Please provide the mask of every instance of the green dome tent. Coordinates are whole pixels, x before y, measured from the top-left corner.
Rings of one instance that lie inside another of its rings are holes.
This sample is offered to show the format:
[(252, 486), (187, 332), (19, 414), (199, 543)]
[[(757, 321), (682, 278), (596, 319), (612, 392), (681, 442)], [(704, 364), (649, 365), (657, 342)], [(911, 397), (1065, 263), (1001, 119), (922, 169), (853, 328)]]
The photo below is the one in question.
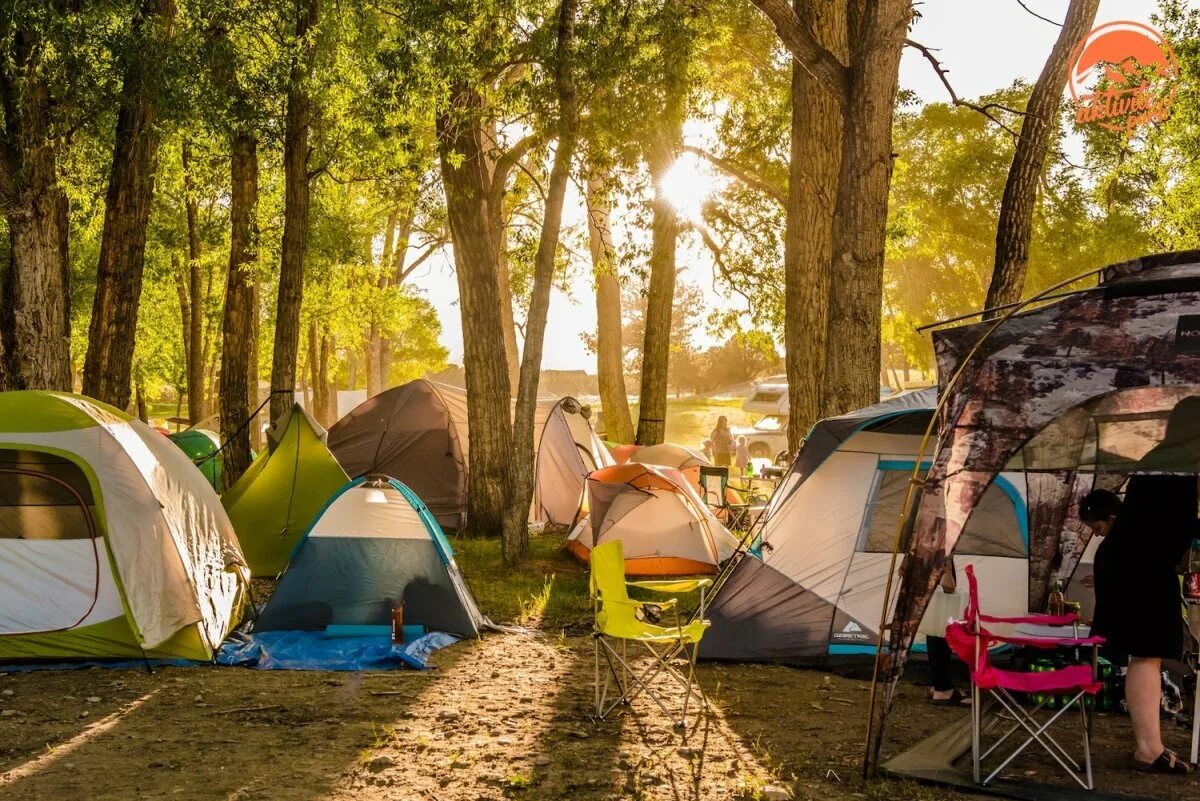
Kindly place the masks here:
[(110, 406), (81, 396), (54, 391), (0, 392), (0, 660), (155, 657), (207, 660), (239, 619), (246, 571), (233, 529), (214, 492), (181, 451), (143, 423)]
[(198, 428), (190, 428), (185, 430), (169, 434), (168, 438), (188, 456), (205, 477), (213, 488), (219, 491), (221, 486), (222, 458), (219, 454), (219, 438), (214, 432)]
[(247, 471), (222, 497), (222, 502), (236, 531), (253, 576), (274, 576), (283, 571), (295, 546), (328, 499), (350, 480), (325, 445), (326, 431), (297, 404), (268, 430), (268, 448), (258, 455)]

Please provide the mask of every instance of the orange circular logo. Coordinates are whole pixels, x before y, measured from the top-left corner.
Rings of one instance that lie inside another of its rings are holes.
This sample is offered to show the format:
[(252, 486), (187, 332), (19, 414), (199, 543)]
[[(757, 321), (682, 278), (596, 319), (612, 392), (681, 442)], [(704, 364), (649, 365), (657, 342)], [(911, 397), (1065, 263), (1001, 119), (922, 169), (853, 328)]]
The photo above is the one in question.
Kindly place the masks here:
[(1076, 124), (1097, 124), (1109, 130), (1125, 132), (1129, 137), (1138, 125), (1167, 119), (1176, 94), (1179, 75), (1178, 62), (1173, 48), (1157, 30), (1143, 23), (1128, 21), (1113, 21), (1096, 27), (1080, 40), (1072, 54), (1067, 86), (1076, 104)]

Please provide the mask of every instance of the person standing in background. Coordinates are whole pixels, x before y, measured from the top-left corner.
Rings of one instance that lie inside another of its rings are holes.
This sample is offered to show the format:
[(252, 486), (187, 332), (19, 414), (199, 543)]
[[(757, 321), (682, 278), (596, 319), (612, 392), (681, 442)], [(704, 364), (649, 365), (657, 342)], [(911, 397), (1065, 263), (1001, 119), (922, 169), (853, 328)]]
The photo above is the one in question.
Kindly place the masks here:
[(728, 424), (727, 417), (723, 415), (718, 418), (716, 426), (711, 432), (710, 437), (714, 466), (729, 467), (731, 463), (733, 444), (733, 437)]

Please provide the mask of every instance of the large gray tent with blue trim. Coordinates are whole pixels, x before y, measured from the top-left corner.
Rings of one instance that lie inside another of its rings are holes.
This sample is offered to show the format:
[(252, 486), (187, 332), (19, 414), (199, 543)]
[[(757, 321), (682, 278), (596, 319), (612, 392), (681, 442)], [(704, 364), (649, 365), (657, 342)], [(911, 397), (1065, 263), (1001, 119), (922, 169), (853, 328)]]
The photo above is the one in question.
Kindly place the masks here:
[(455, 561), (451, 546), (434, 517), (411, 489), (392, 478), (355, 478), (333, 496), (297, 545), (285, 573), (255, 625), (255, 631), (322, 631), (331, 626), (379, 626), (391, 623), (392, 610), (403, 605), (404, 623), (464, 636), (477, 636), (483, 619)]
[[(936, 389), (903, 393), (873, 406), (816, 423), (772, 500), (753, 550), (738, 561), (708, 610), (712, 626), (701, 645), (700, 658), (813, 664), (835, 657), (874, 653), (895, 532), (923, 434), (936, 406)], [(1017, 475), (1001, 474), (975, 511), (955, 554), (959, 570), (973, 563), (984, 588), (995, 592), (984, 599), (984, 607), (998, 615), (1023, 614), (1028, 580), (1028, 523), (1023, 482)]]

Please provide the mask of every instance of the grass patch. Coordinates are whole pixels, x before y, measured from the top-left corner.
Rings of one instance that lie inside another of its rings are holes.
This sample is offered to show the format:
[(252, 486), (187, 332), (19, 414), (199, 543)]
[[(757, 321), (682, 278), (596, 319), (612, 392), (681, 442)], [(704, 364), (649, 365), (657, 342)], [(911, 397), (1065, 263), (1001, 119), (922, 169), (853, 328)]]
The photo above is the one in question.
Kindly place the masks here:
[(536, 626), (546, 630), (563, 629), (582, 632), (591, 626), (591, 608), (588, 596), (588, 568), (561, 549), (563, 535), (531, 535), (528, 558), (520, 567), (510, 568), (503, 564), (500, 539), (496, 538), (455, 537), (453, 544), (461, 568), (483, 612), (497, 622)]
[[(550, 630), (566, 630), (572, 633), (584, 633), (592, 627), (592, 608), (588, 590), (588, 567), (561, 549), (563, 535), (531, 535), (528, 557), (522, 565), (512, 569), (503, 564), (500, 540), (495, 538), (454, 537), (453, 544), (457, 560), (483, 613), (498, 623), (508, 623)], [(680, 615), (685, 620), (699, 602), (699, 591), (678, 595)], [(668, 597), (634, 587), (630, 589), (630, 597), (642, 601), (661, 601)], [(668, 612), (663, 618), (663, 625), (674, 625), (674, 612)]]

